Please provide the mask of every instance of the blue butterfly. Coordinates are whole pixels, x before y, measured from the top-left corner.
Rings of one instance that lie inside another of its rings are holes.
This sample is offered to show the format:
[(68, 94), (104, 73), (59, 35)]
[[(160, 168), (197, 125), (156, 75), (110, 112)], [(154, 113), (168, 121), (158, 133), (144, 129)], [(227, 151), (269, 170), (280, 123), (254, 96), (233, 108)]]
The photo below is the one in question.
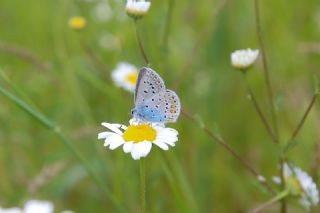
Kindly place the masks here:
[(142, 121), (147, 122), (155, 122), (164, 123), (175, 122), (179, 116), (181, 108), (180, 101), (178, 97), (175, 92), (167, 89), (166, 90), (164, 82), (162, 79), (155, 71), (150, 68), (144, 67), (140, 70), (136, 85), (134, 103), (135, 101), (135, 107), (132, 111), (133, 117)]

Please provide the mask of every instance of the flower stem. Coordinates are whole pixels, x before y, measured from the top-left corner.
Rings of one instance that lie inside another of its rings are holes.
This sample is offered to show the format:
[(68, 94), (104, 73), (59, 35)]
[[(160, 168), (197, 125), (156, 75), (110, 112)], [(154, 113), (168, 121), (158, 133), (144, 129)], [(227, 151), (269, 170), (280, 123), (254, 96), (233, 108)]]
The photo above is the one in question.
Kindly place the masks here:
[[(284, 171), (285, 157), (282, 152), (280, 155), (280, 160), (279, 158), (280, 164), (280, 171), (281, 185), (281, 189), (284, 190), (286, 189), (286, 185)], [(282, 199), (281, 202), (281, 213), (286, 213), (287, 211), (287, 206), (286, 199)]]
[(215, 21), (216, 23), (217, 18), (225, 7), (226, 3), (231, 0), (221, 0), (214, 8), (214, 10), (212, 10), (212, 14), (208, 17), (207, 22), (202, 29), (198, 34), (191, 49), (186, 57), (185, 63), (181, 66), (181, 69), (177, 72), (177, 76), (174, 82), (175, 82), (173, 89), (176, 90), (179, 88), (185, 76), (188, 76), (188, 73), (192, 67), (192, 63), (194, 62), (197, 57), (196, 57), (199, 52), (199, 48), (201, 48), (206, 39), (210, 34), (212, 30), (215, 26)]
[(146, 65), (148, 66), (149, 65), (149, 61), (146, 54), (141, 40), (140, 35), (138, 31), (138, 27), (137, 20), (134, 21), (135, 25), (135, 30), (136, 36), (140, 51), (142, 55)]
[(3, 53), (9, 54), (24, 60), (32, 64), (40, 70), (48, 70), (48, 66), (47, 66), (35, 55), (27, 49), (17, 46), (12, 44), (4, 43), (0, 41), (0, 51), (5, 52)]
[(118, 200), (109, 190), (101, 178), (96, 173), (93, 168), (87, 160), (66, 137), (62, 132), (60, 128), (52, 121), (42, 114), (36, 111), (29, 105), (25, 102), (19, 98), (12, 94), (0, 85), (0, 93), (27, 113), (33, 118), (38, 121), (44, 126), (46, 127), (56, 135), (64, 145), (76, 158), (81, 164), (88, 174), (94, 180), (97, 185), (106, 195), (111, 201), (119, 210), (123, 211), (123, 208)]
[(254, 209), (255, 210), (253, 210), (248, 213), (257, 213), (263, 210), (264, 210), (280, 200), (282, 200), (284, 198), (289, 195), (289, 189), (288, 191), (287, 189), (283, 191), (278, 194), (268, 201)]
[(271, 138), (274, 143), (277, 143), (277, 139), (273, 132), (273, 131), (268, 122), (259, 105), (251, 88), (249, 83), (247, 79), (246, 73), (244, 71), (244, 77), (246, 82), (248, 94), (251, 102), (252, 102), (254, 107), (258, 114), (264, 126)]
[[(254, 176), (258, 179), (260, 184), (261, 183), (269, 192), (274, 193), (273, 189), (272, 188), (267, 181), (262, 181), (260, 180), (262, 176), (245, 160), (235, 151), (222, 139), (211, 131), (203, 124), (199, 124), (200, 128), (208, 135), (208, 137), (215, 141), (231, 154), (234, 157), (238, 160), (241, 165), (245, 168)], [(191, 121), (197, 123), (198, 123), (193, 115), (183, 110), (182, 109), (182, 114)]]
[(261, 52), (263, 65), (263, 69), (265, 78), (265, 82), (267, 89), (268, 97), (270, 106), (272, 121), (275, 134), (276, 138), (278, 138), (278, 126), (276, 117), (274, 101), (273, 97), (273, 93), (270, 80), (266, 54), (264, 43), (262, 38), (262, 34), (260, 17), (259, 4), (259, 0), (254, 0), (255, 12), (256, 34), (257, 33), (259, 44)]
[(85, 41), (83, 38), (80, 42), (82, 48), (84, 52), (88, 58), (95, 68), (104, 73), (110, 73), (110, 70), (95, 53)]
[(168, 43), (170, 31), (170, 26), (172, 18), (173, 11), (175, 0), (168, 0), (168, 10), (167, 14), (165, 27), (164, 31), (163, 40), (163, 45), (162, 43), (163, 50), (167, 50), (168, 48)]
[(304, 123), (316, 101), (319, 94), (317, 91), (313, 96), (310, 103), (307, 108), (307, 109), (303, 115), (302, 119), (301, 119), (293, 133), (290, 139), (287, 143), (285, 147), (284, 152), (287, 152), (293, 144), (296, 137), (303, 126)]
[(139, 212), (143, 213), (146, 213), (146, 182), (145, 165), (145, 158), (141, 158), (140, 161), (140, 193), (141, 211)]

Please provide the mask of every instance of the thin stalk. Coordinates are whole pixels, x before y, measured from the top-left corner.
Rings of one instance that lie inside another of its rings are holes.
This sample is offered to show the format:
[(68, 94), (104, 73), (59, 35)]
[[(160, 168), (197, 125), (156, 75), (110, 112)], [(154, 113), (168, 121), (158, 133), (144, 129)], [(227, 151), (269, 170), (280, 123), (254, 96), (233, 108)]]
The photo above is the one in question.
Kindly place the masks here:
[(175, 178), (176, 185), (180, 188), (181, 192), (181, 197), (184, 201), (185, 202), (185, 206), (188, 210), (187, 212), (199, 213), (199, 208), (197, 204), (197, 200), (195, 194), (187, 177), (186, 171), (183, 169), (181, 163), (174, 154), (170, 152), (170, 153), (166, 154), (162, 154), (163, 158), (166, 162), (171, 168), (174, 174)]
[(168, 10), (166, 20), (164, 31), (163, 40), (163, 49), (166, 50), (168, 49), (168, 44), (169, 36), (171, 31), (170, 30), (170, 26), (172, 18), (173, 11), (175, 0), (168, 0)]
[[(284, 169), (285, 157), (281, 152), (280, 159), (280, 171), (281, 185), (281, 189), (284, 190), (286, 189), (286, 185), (285, 180)], [(284, 197), (281, 201), (281, 213), (286, 213), (287, 211), (287, 203), (285, 198)]]
[(285, 197), (289, 195), (289, 190), (285, 190), (281, 192), (268, 201), (254, 209), (255, 210), (253, 210), (248, 213), (256, 213), (261, 212), (261, 211), (266, 209), (271, 206), (275, 203), (279, 201), (280, 200), (284, 199)]
[(204, 26), (202, 30), (200, 30), (192, 47), (191, 51), (189, 51), (189, 53), (186, 57), (185, 63), (181, 66), (181, 68), (178, 73), (177, 71), (177, 76), (174, 82), (175, 82), (173, 89), (176, 90), (179, 88), (185, 76), (188, 76), (188, 70), (189, 72), (192, 66), (192, 64), (197, 57), (196, 57), (199, 51), (199, 48), (201, 48), (203, 44), (206, 40), (210, 33), (213, 29), (215, 25), (214, 25), (219, 15), (224, 8), (227, 2), (232, 0), (222, 0), (214, 7), (215, 6), (211, 6), (215, 8), (212, 10), (212, 14), (208, 17), (207, 22)]
[[(274, 193), (273, 189), (272, 188), (267, 181), (261, 181), (261, 177), (264, 177), (258, 173), (249, 163), (245, 160), (235, 151), (222, 139), (216, 135), (211, 131), (204, 125), (199, 124), (200, 128), (207, 134), (207, 136), (220, 145), (234, 157), (238, 160), (238, 162), (252, 174), (269, 192)], [(197, 123), (198, 123), (194, 117), (194, 116), (189, 113), (185, 112), (187, 111), (182, 110), (182, 114), (191, 121)]]
[(141, 39), (140, 35), (138, 31), (138, 27), (137, 20), (135, 20), (134, 23), (135, 27), (135, 31), (138, 45), (139, 45), (139, 48), (144, 60), (145, 64), (148, 65), (149, 65), (149, 61), (145, 52)]
[(95, 53), (87, 44), (84, 40), (81, 40), (81, 46), (88, 58), (93, 65), (97, 69), (105, 73), (110, 73), (110, 70), (102, 61)]
[(145, 163), (145, 158), (141, 158), (140, 161), (140, 197), (141, 213), (146, 213), (146, 180)]
[(17, 45), (8, 44), (0, 42), (0, 51), (10, 54), (26, 61), (32, 64), (41, 70), (47, 70), (48, 68), (42, 61), (31, 52), (28, 50), (24, 48), (16, 46)]
[(97, 185), (106, 195), (111, 201), (119, 210), (123, 209), (119, 202), (112, 194), (108, 189), (104, 183), (95, 172), (89, 163), (83, 156), (65, 136), (61, 131), (59, 127), (52, 121), (40, 113), (36, 111), (25, 102), (19, 98), (9, 92), (4, 88), (0, 84), (0, 93), (10, 100), (33, 118), (39, 122), (53, 132), (60, 140), (64, 145), (76, 158), (81, 164)]
[(266, 130), (274, 143), (278, 143), (277, 139), (273, 132), (273, 131), (268, 122), (268, 121), (262, 111), (253, 92), (247, 79), (246, 73), (244, 73), (244, 77), (246, 82), (247, 87), (247, 91), (251, 102), (252, 102), (254, 107), (258, 114)]
[(303, 115), (302, 118), (295, 129), (290, 139), (285, 147), (285, 152), (288, 151), (295, 139), (298, 134), (303, 126), (305, 122), (305, 121), (309, 114), (316, 101), (319, 94), (317, 91), (313, 96), (310, 103), (307, 108), (307, 109)]
[(262, 36), (261, 24), (260, 17), (259, 4), (259, 0), (254, 0), (255, 11), (255, 15), (256, 31), (259, 43), (262, 58), (264, 75), (265, 77), (265, 82), (267, 89), (268, 96), (271, 113), (272, 121), (275, 134), (275, 135), (278, 140), (279, 135), (278, 134), (278, 127), (276, 115), (272, 88), (270, 79), (269, 75), (269, 71), (267, 62), (267, 58), (266, 54), (265, 47)]

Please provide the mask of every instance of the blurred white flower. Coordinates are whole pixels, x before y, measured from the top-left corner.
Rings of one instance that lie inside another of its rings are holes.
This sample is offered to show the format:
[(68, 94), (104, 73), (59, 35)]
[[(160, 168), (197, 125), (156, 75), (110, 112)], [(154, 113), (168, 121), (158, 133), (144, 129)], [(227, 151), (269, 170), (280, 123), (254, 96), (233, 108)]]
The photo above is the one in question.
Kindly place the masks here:
[(249, 49), (237, 50), (232, 53), (231, 54), (231, 62), (232, 66), (236, 68), (241, 70), (245, 70), (249, 68), (257, 59), (259, 54), (259, 50), (254, 50), (247, 48)]
[(97, 3), (94, 9), (93, 10), (93, 14), (94, 18), (95, 18), (99, 21), (104, 22), (108, 21), (112, 18), (113, 14), (113, 12), (108, 2), (104, 1), (100, 1), (102, 2)]
[(0, 213), (22, 213), (22, 210), (18, 208), (1, 208), (0, 206)]
[[(26, 202), (25, 201), (24, 207), (23, 209), (17, 208), (1, 208), (0, 206), (0, 213), (52, 213), (54, 212), (54, 208), (53, 203), (49, 202), (50, 201), (34, 200), (30, 200)], [(60, 213), (73, 213), (75, 212), (68, 210), (65, 210)]]
[(24, 206), (24, 209), (23, 213), (53, 213), (54, 207), (52, 203), (48, 201), (32, 200), (28, 201), (27, 201)]
[(112, 131), (102, 132), (98, 134), (98, 139), (104, 139), (104, 146), (109, 148), (109, 149), (113, 150), (123, 145), (123, 151), (126, 153), (131, 153), (131, 155), (134, 160), (138, 160), (142, 157), (146, 157), (151, 150), (153, 143), (159, 147), (163, 150), (168, 150), (170, 145), (173, 147), (178, 140), (178, 133), (175, 129), (169, 128), (164, 127), (164, 125), (152, 123), (141, 123), (131, 118), (129, 127), (120, 124), (102, 123), (103, 126), (107, 128)]
[(136, 83), (138, 76), (138, 70), (135, 66), (128, 63), (122, 62), (120, 62), (112, 72), (111, 76), (116, 85), (123, 88), (127, 90), (127, 91), (134, 92)]
[(144, 0), (127, 0), (126, 6), (126, 10), (127, 14), (135, 19), (138, 19), (144, 16), (148, 11), (152, 3)]
[[(299, 196), (299, 201), (302, 206), (307, 210), (311, 210), (309, 209), (313, 206), (316, 206), (319, 202), (319, 193), (316, 185), (308, 174), (299, 168), (298, 167), (290, 166), (286, 163), (284, 164), (283, 165), (284, 173), (284, 177), (286, 185), (289, 189), (291, 194), (294, 195)], [(273, 177), (273, 179), (276, 183), (280, 184), (282, 180), (278, 177)]]
[(98, 39), (98, 43), (100, 47), (108, 50), (118, 50), (121, 46), (120, 39), (117, 37), (113, 35), (108, 33), (105, 33)]

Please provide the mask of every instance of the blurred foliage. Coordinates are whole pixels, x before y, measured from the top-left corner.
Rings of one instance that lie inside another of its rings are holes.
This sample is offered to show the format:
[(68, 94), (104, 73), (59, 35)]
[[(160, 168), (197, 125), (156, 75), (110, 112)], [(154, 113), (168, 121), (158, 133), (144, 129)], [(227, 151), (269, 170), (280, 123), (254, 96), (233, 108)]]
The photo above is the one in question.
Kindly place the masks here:
[[(112, 151), (104, 149), (102, 141), (97, 140), (97, 133), (101, 131), (100, 123), (104, 121), (126, 124), (130, 118), (129, 112), (133, 105), (133, 96), (113, 85), (109, 74), (119, 61), (127, 61), (140, 67), (144, 65), (136, 41), (133, 22), (124, 13), (125, 0), (29, 0), (23, 3), (16, 0), (0, 0), (0, 68), (10, 81), (1, 80), (0, 84), (58, 124), (73, 144), (85, 157), (126, 211), (137, 212), (139, 208), (139, 164), (121, 150)], [(246, 97), (246, 87), (241, 75), (230, 67), (230, 51), (247, 47), (258, 48), (255, 26), (253, 1), (239, 0), (227, 0), (216, 16), (211, 15), (224, 0), (207, 1), (175, 0), (153, 1), (149, 14), (138, 23), (151, 65), (165, 80), (168, 88), (175, 88), (181, 99), (183, 108), (195, 114), (213, 131), (218, 133), (245, 159), (268, 179), (279, 174), (278, 162), (279, 146), (272, 144), (253, 107)], [(196, 124), (181, 116), (178, 123), (170, 125), (179, 131), (179, 141), (176, 147), (165, 153), (155, 147), (147, 158), (147, 204), (149, 212), (244, 212), (271, 198), (251, 175), (225, 150), (205, 135)], [(26, 199), (35, 198), (54, 201), (57, 210), (69, 209), (79, 212), (115, 212), (116, 208), (89, 176), (71, 152), (66, 149), (54, 132), (45, 128), (4, 96), (0, 96), (0, 204), (7, 207), (21, 205)], [(280, 127), (281, 142), (285, 143), (300, 119), (313, 95), (315, 78), (319, 75), (320, 57), (320, 5), (318, 0), (301, 1), (297, 0), (287, 1), (269, 0), (261, 2), (262, 28), (277, 107), (277, 114)], [(297, 138), (297, 145), (289, 154), (288, 159), (312, 174), (317, 181), (319, 172), (315, 146), (319, 143), (319, 102), (314, 108)], [(261, 62), (248, 73), (249, 80), (260, 104), (270, 118)], [(57, 163), (64, 165), (43, 186), (34, 191), (27, 190), (35, 178), (45, 169)], [(68, 28), (68, 19), (76, 14), (87, 18), (87, 27), (82, 31), (74, 31)], [(174, 1), (167, 48), (163, 41), (169, 2)], [(290, 213), (303, 211), (294, 201), (290, 203)], [(277, 205), (269, 212), (277, 212)], [(199, 39), (199, 47), (193, 47)]]

